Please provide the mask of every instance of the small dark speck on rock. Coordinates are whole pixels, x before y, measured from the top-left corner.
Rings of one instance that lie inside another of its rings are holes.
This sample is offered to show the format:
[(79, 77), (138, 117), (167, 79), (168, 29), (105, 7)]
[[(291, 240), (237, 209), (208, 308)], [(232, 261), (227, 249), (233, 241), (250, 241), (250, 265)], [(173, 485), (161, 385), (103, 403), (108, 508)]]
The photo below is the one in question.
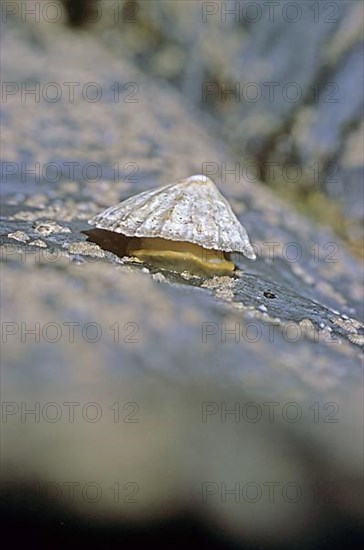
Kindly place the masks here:
[(269, 291), (266, 291), (263, 293), (266, 298), (272, 299), (276, 298), (276, 295), (273, 293)]

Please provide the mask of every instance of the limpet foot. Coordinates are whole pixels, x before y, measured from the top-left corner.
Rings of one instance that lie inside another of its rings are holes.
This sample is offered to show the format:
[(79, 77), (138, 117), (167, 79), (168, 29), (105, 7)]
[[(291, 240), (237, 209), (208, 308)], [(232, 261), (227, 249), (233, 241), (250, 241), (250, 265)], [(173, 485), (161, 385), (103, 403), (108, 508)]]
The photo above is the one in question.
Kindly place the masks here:
[(194, 274), (202, 276), (213, 276), (216, 274), (231, 274), (235, 269), (234, 263), (227, 259), (222, 251), (209, 250), (192, 243), (185, 242), (169, 241), (160, 238), (152, 239), (144, 238), (142, 239), (131, 239), (131, 242), (127, 250), (129, 254), (141, 260), (146, 263), (155, 265), (161, 268), (173, 271), (188, 271)]

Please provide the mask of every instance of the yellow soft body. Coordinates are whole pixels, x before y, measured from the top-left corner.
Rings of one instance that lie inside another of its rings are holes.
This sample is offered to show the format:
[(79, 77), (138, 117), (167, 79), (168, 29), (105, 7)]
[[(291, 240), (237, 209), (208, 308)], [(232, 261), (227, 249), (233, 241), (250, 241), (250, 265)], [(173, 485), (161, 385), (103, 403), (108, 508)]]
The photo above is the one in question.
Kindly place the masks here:
[(234, 271), (235, 265), (229, 260), (225, 256), (224, 252), (206, 249), (193, 243), (168, 240), (160, 238), (140, 238), (138, 239), (131, 239), (127, 249), (127, 255), (133, 256), (146, 263), (158, 266), (158, 267), (175, 271), (188, 271), (193, 274), (205, 276), (222, 275), (229, 275)]

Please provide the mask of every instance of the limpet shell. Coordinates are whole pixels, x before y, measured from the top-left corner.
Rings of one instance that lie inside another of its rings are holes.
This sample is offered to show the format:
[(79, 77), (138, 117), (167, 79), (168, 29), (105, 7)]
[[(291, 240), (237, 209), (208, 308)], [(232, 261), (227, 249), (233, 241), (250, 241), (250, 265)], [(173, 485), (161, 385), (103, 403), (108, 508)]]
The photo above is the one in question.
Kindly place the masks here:
[[(161, 264), (165, 267), (179, 270), (183, 269), (215, 271), (216, 273), (231, 272), (235, 267), (228, 257), (229, 253), (236, 252), (244, 254), (248, 258), (254, 260), (256, 257), (246, 231), (233, 212), (227, 200), (219, 191), (211, 179), (202, 175), (196, 175), (168, 185), (143, 192), (105, 210), (88, 221), (90, 224), (103, 231), (106, 239), (107, 232), (120, 234), (124, 239), (129, 238), (126, 244), (126, 253), (138, 257), (144, 261)], [(182, 260), (181, 265), (176, 265)]]

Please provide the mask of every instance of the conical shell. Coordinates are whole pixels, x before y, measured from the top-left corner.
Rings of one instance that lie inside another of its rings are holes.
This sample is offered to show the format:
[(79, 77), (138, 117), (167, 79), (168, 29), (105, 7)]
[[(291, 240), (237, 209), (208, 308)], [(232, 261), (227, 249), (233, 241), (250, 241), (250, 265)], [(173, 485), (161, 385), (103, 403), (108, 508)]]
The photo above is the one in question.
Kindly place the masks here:
[(229, 204), (219, 191), (211, 179), (202, 175), (196, 175), (175, 183), (143, 192), (107, 209), (94, 217), (88, 222), (98, 228), (122, 234), (131, 237), (161, 238), (174, 241), (185, 241), (199, 245), (206, 249), (211, 249), (227, 252), (240, 252), (250, 259), (257, 258), (251, 245), (246, 231), (233, 212)]

